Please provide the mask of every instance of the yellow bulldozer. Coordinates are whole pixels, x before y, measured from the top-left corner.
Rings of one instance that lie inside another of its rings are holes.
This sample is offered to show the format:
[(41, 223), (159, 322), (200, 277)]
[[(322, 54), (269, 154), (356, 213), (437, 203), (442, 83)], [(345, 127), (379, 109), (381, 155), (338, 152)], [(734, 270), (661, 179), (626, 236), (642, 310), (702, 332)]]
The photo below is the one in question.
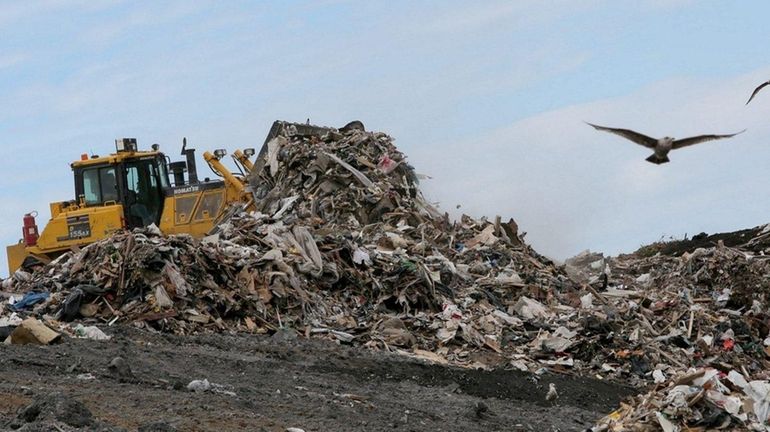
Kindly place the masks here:
[[(203, 159), (219, 178), (199, 180), (196, 165), (195, 150), (187, 147), (186, 138), (182, 147), (183, 161), (171, 162), (155, 143), (149, 151), (139, 151), (136, 139), (126, 138), (116, 140), (116, 152), (105, 157), (82, 155), (81, 159), (71, 164), (75, 182), (75, 200), (50, 203), (51, 217), (41, 233), (38, 229), (34, 212), (24, 215), (23, 237), (17, 244), (6, 247), (10, 275), (21, 268), (28, 269), (50, 262), (67, 251), (74, 250), (105, 238), (118, 231), (156, 225), (164, 235), (186, 233), (196, 237), (205, 236), (237, 208), (247, 210), (254, 205), (254, 197), (249, 186), (259, 182), (259, 172), (270, 141), (282, 135), (321, 135), (331, 128), (279, 121), (275, 121), (255, 161), (249, 159), (256, 154), (254, 149), (236, 150), (232, 156), (240, 172), (235, 174), (221, 162), (227, 151), (222, 149), (203, 153)], [(342, 128), (363, 127), (362, 123), (355, 121)]]

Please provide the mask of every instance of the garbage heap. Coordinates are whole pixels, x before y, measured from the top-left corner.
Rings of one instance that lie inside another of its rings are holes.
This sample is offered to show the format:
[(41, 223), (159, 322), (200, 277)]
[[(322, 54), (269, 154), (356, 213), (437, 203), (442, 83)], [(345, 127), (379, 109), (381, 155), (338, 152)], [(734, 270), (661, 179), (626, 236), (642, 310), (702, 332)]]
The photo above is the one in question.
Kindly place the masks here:
[[(521, 357), (521, 368), (542, 367), (520, 345), (549, 330), (542, 318), (552, 315), (548, 305), (560, 310), (564, 293), (579, 289), (562, 270), (524, 244), (514, 221), (463, 218), (455, 223), (427, 203), (418, 189), (418, 176), (388, 135), (355, 130), (343, 133), (333, 130), (321, 136), (282, 134), (271, 142), (251, 177), (258, 210), (234, 215), (213, 235), (198, 241), (187, 235), (163, 236), (154, 228), (123, 232), (63, 256), (33, 274), (16, 273), (12, 289), (16, 292), (51, 293), (30, 312), (54, 321), (123, 322), (181, 334), (203, 331), (273, 332), (285, 327), (304, 334), (396, 351), (441, 362), (491, 367)], [(570, 355), (552, 353), (543, 357), (559, 362)]]
[(207, 331), (273, 332), (288, 328), (309, 337), (322, 337), (446, 363), (477, 367), (508, 367), (536, 372), (545, 370), (586, 375), (642, 387), (662, 386), (693, 369), (719, 370), (718, 380), (734, 371), (750, 381), (767, 380), (770, 320), (767, 297), (770, 269), (764, 244), (770, 230), (757, 228), (745, 242), (728, 247), (718, 243), (672, 255), (647, 250), (614, 258), (586, 252), (559, 267), (524, 244), (514, 220), (462, 218), (454, 223), (430, 205), (420, 194), (417, 175), (387, 135), (356, 130), (341, 132), (333, 130), (321, 135), (282, 134), (270, 142), (250, 178), (257, 210), (237, 213), (213, 235), (199, 241), (188, 236), (162, 236), (155, 228), (125, 232), (63, 256), (34, 274), (19, 273), (4, 283), (5, 289), (30, 295), (16, 318), (0, 312), (0, 324), (18, 322), (25, 314), (46, 318), (49, 325), (75, 320), (85, 324), (122, 322), (180, 334)]
[(665, 387), (661, 386), (621, 404), (620, 408), (600, 420), (597, 425), (590, 429), (593, 432), (618, 431), (662, 431), (666, 432), (727, 430), (734, 431), (769, 431), (767, 420), (770, 416), (770, 382), (766, 379), (757, 379), (749, 381), (744, 373), (732, 369), (728, 373), (712, 368), (690, 369), (676, 376)]
[(710, 246), (693, 249), (682, 248), (687, 244), (666, 245), (676, 256), (657, 253), (649, 257), (649, 248), (644, 248), (634, 254), (611, 258), (585, 253), (570, 262), (578, 264), (567, 272), (581, 275), (600, 290), (597, 295), (618, 314), (606, 324), (613, 327), (613, 333), (601, 332), (603, 354), (596, 357), (602, 368), (613, 374), (631, 372), (629, 381), (640, 386), (651, 381), (655, 385), (648, 393), (639, 396), (602, 420), (594, 430), (662, 430), (666, 431), (727, 429), (732, 430), (770, 430), (766, 425), (770, 411), (770, 318), (768, 306), (770, 264), (767, 241), (770, 225), (751, 230), (753, 237), (745, 238), (741, 244), (729, 247), (719, 240)]

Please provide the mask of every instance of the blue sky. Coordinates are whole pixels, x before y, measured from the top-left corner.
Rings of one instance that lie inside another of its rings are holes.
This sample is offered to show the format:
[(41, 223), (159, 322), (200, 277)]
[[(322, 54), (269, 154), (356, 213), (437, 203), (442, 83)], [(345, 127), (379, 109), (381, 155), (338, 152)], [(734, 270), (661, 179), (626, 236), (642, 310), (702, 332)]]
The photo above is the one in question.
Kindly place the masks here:
[[(745, 108), (745, 101), (754, 86), (770, 78), (768, 54), (770, 3), (672, 0), (624, 1), (393, 1), (383, 2), (326, 1), (238, 2), (44, 0), (0, 3), (0, 145), (5, 154), (0, 182), (0, 239), (5, 245), (18, 241), (23, 213), (37, 209), (46, 221), (49, 202), (73, 198), (69, 164), (84, 152), (109, 153), (116, 137), (131, 136), (146, 146), (156, 142), (174, 156), (184, 135), (198, 149), (258, 147), (275, 118), (339, 126), (354, 118), (393, 135), (418, 171), (434, 178), (423, 183), (429, 197), (454, 214), (514, 217), (537, 250), (561, 259), (588, 248), (614, 254), (669, 236), (738, 229), (770, 222), (770, 202), (760, 193), (770, 181), (770, 90)], [(655, 166), (644, 161), (647, 150), (587, 127), (582, 121), (631, 128), (653, 136), (749, 131), (733, 140), (708, 143), (672, 153), (670, 165)]]

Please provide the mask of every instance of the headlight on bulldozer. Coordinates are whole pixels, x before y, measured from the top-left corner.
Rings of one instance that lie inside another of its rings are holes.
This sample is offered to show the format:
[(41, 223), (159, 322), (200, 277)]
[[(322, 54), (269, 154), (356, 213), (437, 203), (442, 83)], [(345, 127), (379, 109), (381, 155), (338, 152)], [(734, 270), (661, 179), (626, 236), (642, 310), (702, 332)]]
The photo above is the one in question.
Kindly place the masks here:
[(214, 152), (214, 156), (218, 159), (216, 160), (221, 160), (227, 153), (225, 149), (217, 149)]
[(247, 148), (243, 150), (244, 155), (249, 158), (253, 156), (255, 153), (255, 149), (253, 148)]

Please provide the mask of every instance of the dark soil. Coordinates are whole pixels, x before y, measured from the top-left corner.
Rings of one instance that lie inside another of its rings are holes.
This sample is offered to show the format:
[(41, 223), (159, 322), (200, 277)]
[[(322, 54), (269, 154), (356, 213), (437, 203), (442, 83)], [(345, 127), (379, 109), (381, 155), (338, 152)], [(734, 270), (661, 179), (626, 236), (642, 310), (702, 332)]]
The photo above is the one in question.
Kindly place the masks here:
[[(158, 334), (127, 327), (104, 328), (114, 339), (104, 342), (70, 339), (49, 347), (0, 345), (0, 430), (73, 430), (284, 431), (290, 427), (316, 431), (580, 431), (613, 409), (623, 397), (637, 393), (632, 389), (600, 381), (549, 374), (540, 376), (507, 370), (484, 371), (425, 364), (396, 355), (340, 345), (330, 342), (281, 336), (224, 335), (180, 336)], [(212, 390), (197, 393), (186, 390), (189, 381), (205, 379), (212, 383)], [(549, 383), (555, 384), (560, 396), (555, 402), (545, 401)]]
[(699, 248), (707, 248), (714, 247), (721, 241), (723, 245), (730, 247), (736, 247), (740, 246), (748, 250), (755, 252), (759, 252), (765, 250), (770, 247), (770, 235), (763, 235), (761, 239), (750, 246), (746, 246), (747, 242), (760, 236), (764, 226), (763, 226), (731, 232), (711, 234), (703, 233), (698, 234), (689, 239), (665, 241), (661, 241), (644, 246), (633, 253), (643, 257), (655, 255), (657, 253), (670, 256), (680, 256), (685, 253), (690, 253)]

